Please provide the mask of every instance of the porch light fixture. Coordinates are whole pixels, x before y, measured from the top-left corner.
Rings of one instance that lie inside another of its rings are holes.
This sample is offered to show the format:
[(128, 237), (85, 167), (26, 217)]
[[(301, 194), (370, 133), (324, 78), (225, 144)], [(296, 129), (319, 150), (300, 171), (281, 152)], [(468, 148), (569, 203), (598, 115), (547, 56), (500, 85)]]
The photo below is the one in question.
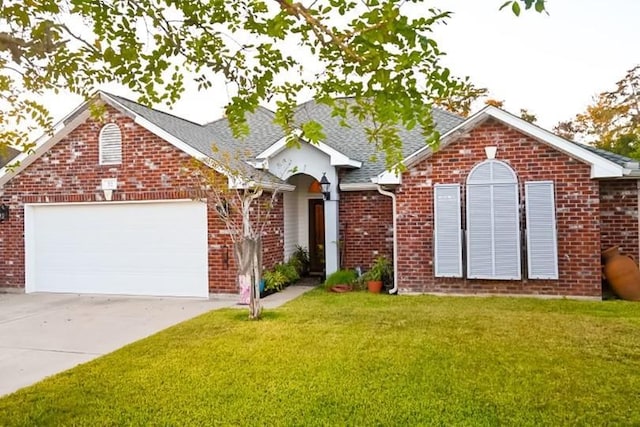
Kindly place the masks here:
[(0, 206), (0, 222), (3, 221), (7, 220), (9, 217), (9, 208), (7, 205), (3, 204), (1, 205)]
[(323, 175), (320, 181), (320, 185), (322, 190), (323, 198), (325, 201), (330, 200), (330, 185), (331, 185), (326, 176), (326, 172), (323, 172)]

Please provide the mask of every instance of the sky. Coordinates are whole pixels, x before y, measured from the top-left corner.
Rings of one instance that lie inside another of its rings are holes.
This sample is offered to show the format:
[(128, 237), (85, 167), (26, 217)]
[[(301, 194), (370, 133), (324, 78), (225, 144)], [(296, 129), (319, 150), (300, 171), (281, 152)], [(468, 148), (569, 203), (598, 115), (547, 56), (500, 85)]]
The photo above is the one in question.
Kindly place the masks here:
[[(517, 18), (508, 10), (498, 10), (504, 0), (427, 0), (427, 4), (454, 11), (449, 23), (435, 28), (435, 38), (446, 55), (442, 62), (457, 76), (469, 76), (475, 85), (489, 89), (491, 98), (505, 101), (504, 108), (517, 114), (522, 107), (537, 115), (539, 125), (550, 129), (559, 121), (569, 119), (584, 110), (598, 93), (613, 89), (626, 72), (640, 62), (640, 0), (547, 0), (548, 15), (528, 11)], [(172, 113), (196, 122), (207, 122), (222, 117), (227, 95), (223, 80), (206, 92), (189, 91), (172, 109)], [(67, 95), (48, 98), (45, 102), (56, 119), (61, 119), (81, 103), (81, 98)], [(135, 95), (118, 86), (110, 85), (103, 88), (118, 95), (136, 99)]]

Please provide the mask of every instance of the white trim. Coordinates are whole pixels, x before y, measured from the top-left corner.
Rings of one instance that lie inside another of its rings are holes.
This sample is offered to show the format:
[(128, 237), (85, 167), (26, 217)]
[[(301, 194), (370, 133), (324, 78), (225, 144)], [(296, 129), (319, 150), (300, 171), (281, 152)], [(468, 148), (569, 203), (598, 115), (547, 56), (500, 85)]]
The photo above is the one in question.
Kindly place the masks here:
[[(549, 145), (553, 148), (581, 161), (591, 165), (591, 178), (612, 178), (621, 177), (634, 173), (635, 169), (630, 169), (628, 164), (625, 168), (567, 140), (496, 107), (488, 106), (483, 109), (441, 136), (438, 149), (442, 149), (450, 142), (457, 139), (461, 135), (469, 131), (489, 118), (493, 118), (531, 137)], [(407, 157), (400, 163), (407, 167), (410, 167), (433, 153), (431, 146), (425, 146)], [(385, 171), (377, 176), (378, 181), (389, 174)]]
[[(302, 140), (301, 144), (307, 144), (318, 149), (330, 157), (330, 166), (344, 166), (356, 168), (360, 168), (362, 166), (362, 162), (351, 159), (344, 154), (332, 148), (323, 142), (311, 143)], [(290, 147), (287, 147), (287, 138), (284, 137), (277, 141), (257, 156), (255, 157), (261, 160), (270, 158)], [(299, 137), (302, 132), (298, 132)]]
[(372, 178), (371, 181), (380, 185), (397, 185), (402, 184), (402, 175), (392, 171), (387, 170), (377, 176)]
[(202, 199), (195, 199), (181, 198), (179, 199), (164, 199), (142, 200), (122, 200), (109, 202), (101, 201), (65, 202), (42, 202), (24, 203), (23, 207), (34, 206), (41, 206), (78, 205), (87, 205), (106, 204), (110, 205), (119, 204), (142, 204), (157, 203), (192, 202), (199, 202), (206, 203), (206, 200)]
[(380, 187), (374, 183), (340, 183), (340, 190), (347, 192), (356, 191), (371, 191), (371, 190), (375, 191)]
[[(287, 137), (285, 136), (280, 139), (274, 143), (261, 153), (256, 156), (257, 159), (267, 159), (276, 155), (283, 150), (287, 148)], [(293, 133), (296, 137), (300, 138), (303, 132), (299, 129), (294, 129)]]

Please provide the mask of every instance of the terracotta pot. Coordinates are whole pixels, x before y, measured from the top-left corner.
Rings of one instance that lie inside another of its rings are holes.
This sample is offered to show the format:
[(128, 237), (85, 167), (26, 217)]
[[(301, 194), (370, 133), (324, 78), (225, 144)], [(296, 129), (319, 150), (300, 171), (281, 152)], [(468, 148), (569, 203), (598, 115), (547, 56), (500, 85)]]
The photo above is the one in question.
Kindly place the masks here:
[(345, 284), (339, 284), (332, 286), (330, 289), (331, 292), (338, 293), (343, 293), (352, 291), (352, 286)]
[(368, 281), (367, 283), (368, 291), (372, 293), (380, 293), (382, 289), (383, 284), (382, 281)]
[(602, 252), (603, 265), (603, 271), (604, 275), (614, 292), (622, 299), (633, 301), (640, 301), (640, 270), (634, 260), (630, 257), (619, 253), (618, 247), (612, 247)]

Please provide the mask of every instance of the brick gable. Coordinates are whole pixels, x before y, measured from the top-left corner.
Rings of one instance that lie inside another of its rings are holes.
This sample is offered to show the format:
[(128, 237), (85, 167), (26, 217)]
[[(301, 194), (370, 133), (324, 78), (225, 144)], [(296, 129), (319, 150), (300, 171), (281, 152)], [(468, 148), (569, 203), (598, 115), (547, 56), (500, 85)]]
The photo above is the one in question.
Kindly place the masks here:
[[(193, 158), (134, 122), (131, 117), (109, 106), (100, 123), (91, 117), (22, 171), (5, 185), (0, 200), (10, 206), (10, 219), (2, 224), (0, 235), (0, 251), (3, 255), (0, 272), (0, 286), (23, 287), (25, 274), (24, 257), (24, 203), (51, 203), (100, 202), (104, 201), (100, 187), (102, 178), (118, 178), (118, 188), (113, 194), (113, 202), (126, 201), (165, 200), (194, 198), (199, 195), (193, 180), (186, 171)], [(235, 275), (235, 265), (230, 238), (224, 231), (224, 226), (213, 209), (208, 208), (209, 278), (210, 290), (214, 292), (236, 292)], [(98, 137), (101, 127), (108, 122), (116, 123), (122, 131), (122, 165), (99, 165)], [(280, 219), (273, 219), (265, 229), (265, 251), (269, 254), (265, 260), (265, 265), (270, 266), (282, 258), (282, 245), (281, 241), (282, 219), (280, 214)]]
[[(600, 280), (600, 261), (599, 184), (590, 179), (590, 166), (578, 161), (494, 120), (489, 120), (434, 154), (415, 165), (402, 175), (402, 187), (397, 191), (398, 205), (398, 244), (399, 286), (401, 290), (430, 292), (520, 294), (565, 295), (599, 297), (601, 293)], [(514, 169), (518, 177), (521, 207), (523, 206), (525, 181), (551, 180), (555, 183), (558, 239), (559, 280), (524, 280), (514, 281), (435, 278), (433, 272), (433, 185), (438, 184), (461, 184), (463, 193), (463, 229), (464, 225), (464, 187), (468, 174), (475, 165), (486, 160), (484, 146), (498, 146), (497, 159), (506, 162)]]

